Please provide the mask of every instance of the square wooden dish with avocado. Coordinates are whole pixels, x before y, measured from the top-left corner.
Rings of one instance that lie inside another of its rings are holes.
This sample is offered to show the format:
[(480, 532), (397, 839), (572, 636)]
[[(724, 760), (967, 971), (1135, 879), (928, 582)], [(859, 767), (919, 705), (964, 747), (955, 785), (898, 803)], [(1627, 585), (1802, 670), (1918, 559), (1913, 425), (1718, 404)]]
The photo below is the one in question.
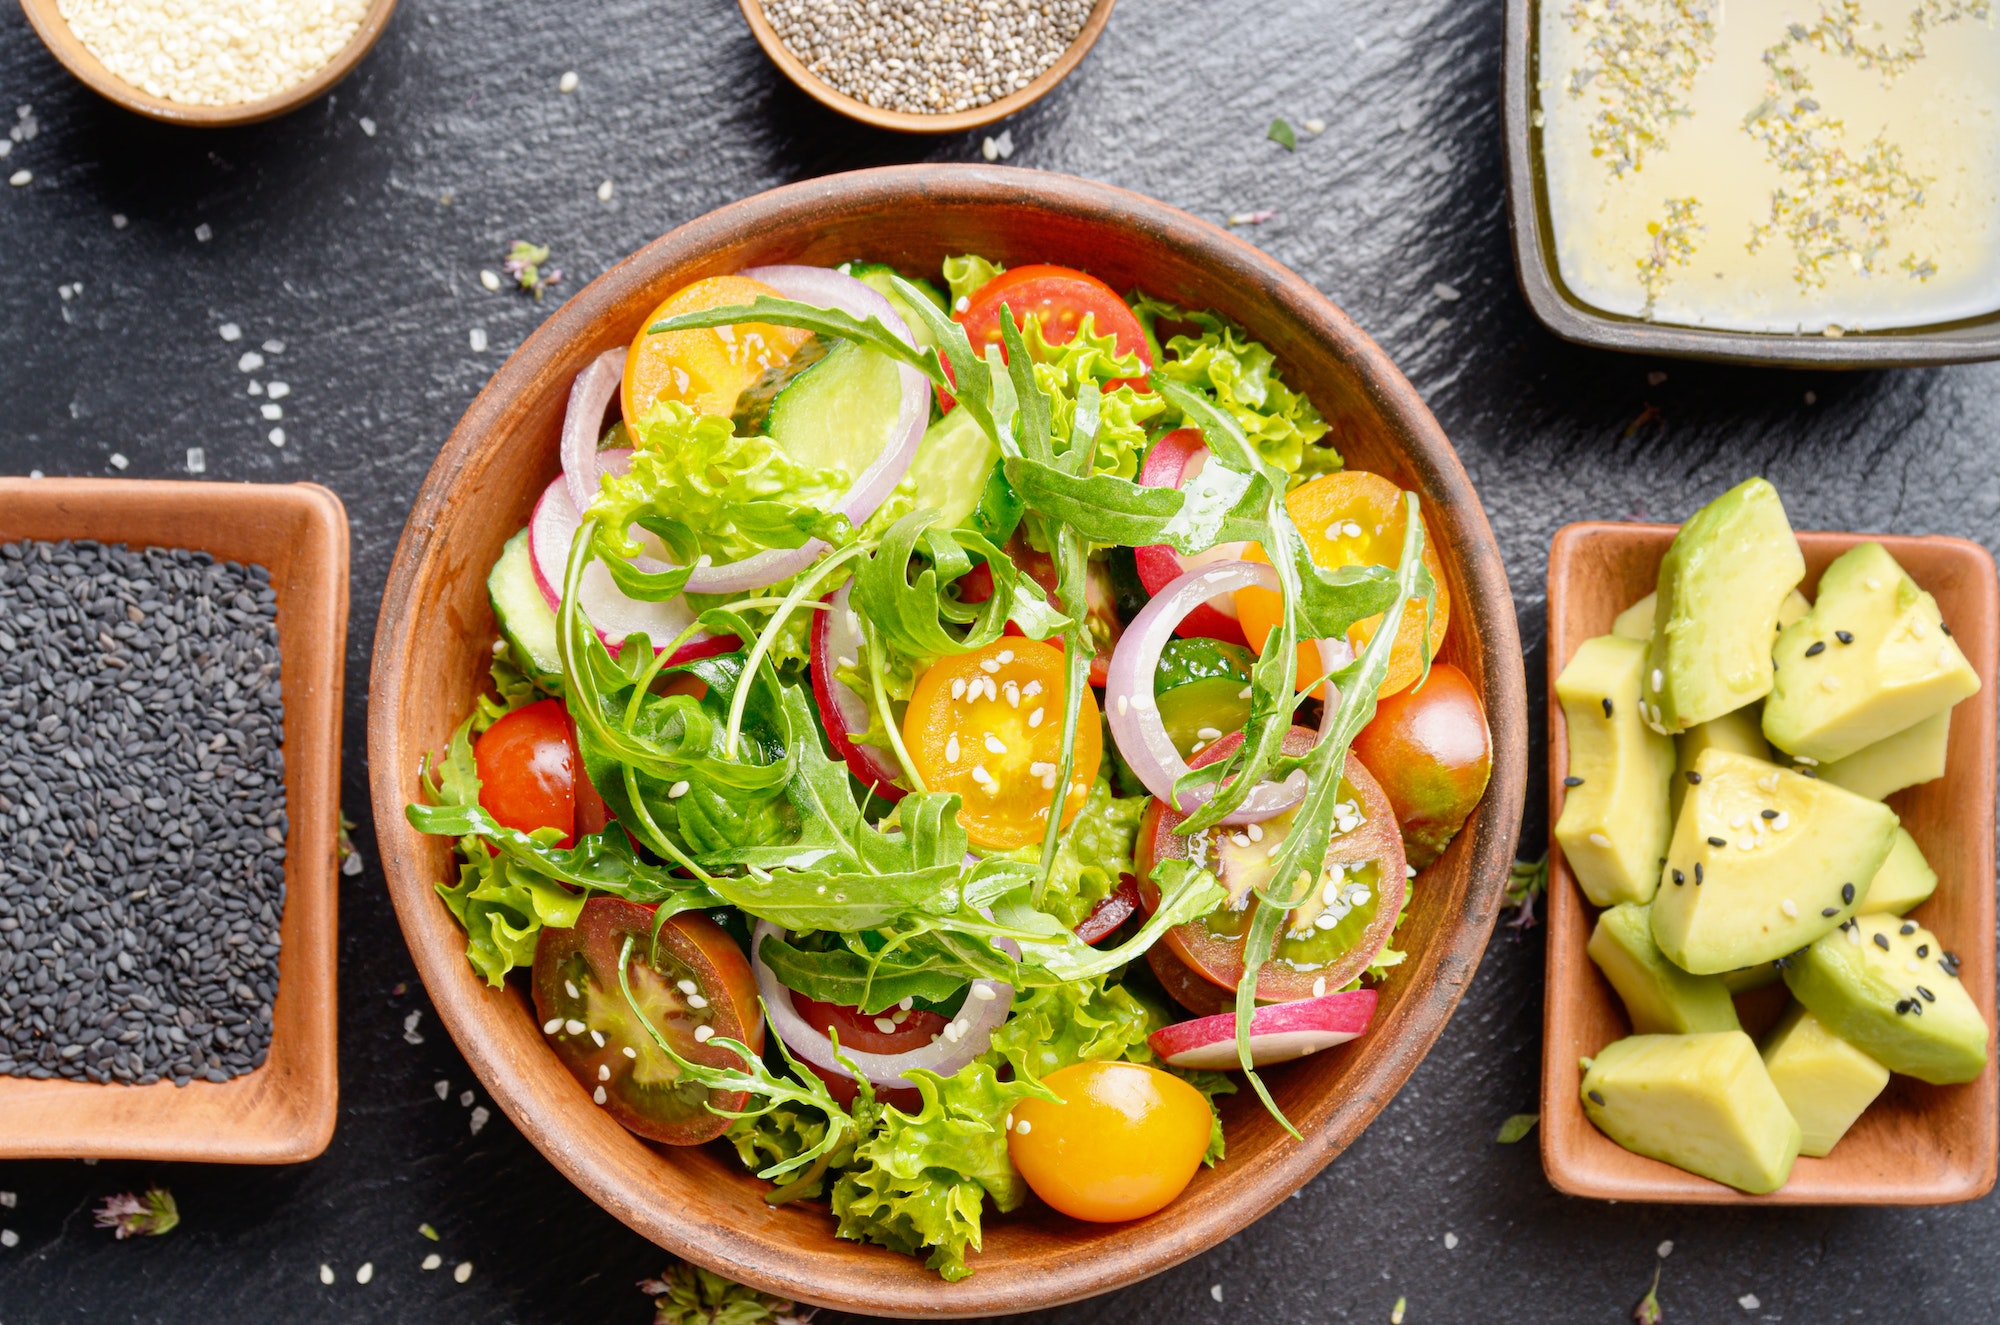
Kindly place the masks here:
[(2000, 590), (1989, 553), (1956, 538), (1793, 532), (1776, 489), (1755, 477), (1718, 496), (1680, 526), (1594, 523), (1567, 525), (1552, 542), (1549, 575), (1550, 863), (1540, 1138), (1549, 1180), (1564, 1193), (1605, 1199), (1686, 1203), (1933, 1204), (1977, 1199), (1993, 1188), (2000, 1149), (1994, 1044), (1995, 663), (2000, 656)]

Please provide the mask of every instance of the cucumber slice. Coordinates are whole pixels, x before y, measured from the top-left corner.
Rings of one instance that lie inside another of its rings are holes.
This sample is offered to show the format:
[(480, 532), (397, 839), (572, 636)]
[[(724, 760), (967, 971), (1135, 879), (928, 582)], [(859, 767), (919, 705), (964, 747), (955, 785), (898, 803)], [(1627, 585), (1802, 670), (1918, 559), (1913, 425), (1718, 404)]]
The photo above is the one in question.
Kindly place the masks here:
[[(849, 262), (838, 269), (884, 296), (909, 329), (913, 340), (919, 348), (935, 347), (935, 340), (889, 279), (902, 274), (884, 263)], [(948, 311), (946, 299), (933, 283), (924, 278), (903, 277), (921, 291), (941, 311)]]
[(980, 507), (999, 460), (999, 449), (964, 410), (954, 410), (929, 428), (920, 443), (909, 472), (918, 506), (938, 509), (942, 514), (941, 527), (954, 528), (966, 524)]
[(766, 420), (766, 433), (778, 449), (803, 465), (818, 468), (841, 467), (852, 480), (863, 474), (895, 439), (902, 406), (901, 378), (895, 361), (878, 351), (843, 340), (831, 346), (825, 356), (790, 378), (774, 396)]
[(508, 540), (488, 577), (487, 585), (498, 629), (505, 638), (517, 663), (538, 682), (559, 686), (562, 671), (557, 639), (557, 622), (538, 585), (529, 546), (528, 530), (524, 528)]

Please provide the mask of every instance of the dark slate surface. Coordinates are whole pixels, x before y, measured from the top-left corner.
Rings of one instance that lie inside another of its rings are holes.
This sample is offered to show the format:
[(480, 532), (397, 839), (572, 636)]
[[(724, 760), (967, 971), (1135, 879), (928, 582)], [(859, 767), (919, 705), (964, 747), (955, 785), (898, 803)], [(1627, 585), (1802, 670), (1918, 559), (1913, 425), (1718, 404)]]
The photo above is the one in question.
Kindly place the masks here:
[[(363, 721), (372, 624), (399, 526), (436, 448), (484, 380), (552, 306), (479, 287), (513, 238), (550, 241), (567, 276), (558, 298), (657, 234), (718, 204), (801, 177), (887, 161), (976, 159), (983, 134), (925, 142), (872, 134), (831, 116), (779, 81), (729, 0), (596, 0), (550, 7), (513, 0), (405, 0), (378, 49), (335, 94), (276, 124), (207, 135), (147, 124), (95, 99), (52, 62), (11, 5), (0, 11), (0, 128), (27, 104), (40, 132), (15, 146), (0, 174), (29, 168), (33, 184), (0, 190), (0, 471), (70, 474), (184, 475), (186, 448), (204, 446), (210, 480), (320, 480), (346, 500), (355, 539), (344, 802), (367, 838)], [(1809, 376), (1647, 361), (1567, 348), (1537, 327), (1515, 291), (1503, 217), (1496, 114), (1500, 15), (1492, 3), (1126, 0), (1096, 51), (1059, 92), (1013, 122), (1014, 164), (1104, 178), (1209, 216), (1275, 209), (1253, 238), (1327, 291), (1397, 358), (1457, 443), (1500, 537), (1527, 641), (1540, 641), (1546, 542), (1559, 524), (1581, 518), (1675, 518), (1753, 471), (1777, 481), (1799, 526), (1953, 533), (2000, 544), (1992, 437), (2000, 425), (2000, 368)], [(459, 1091), (487, 1103), (425, 1005), (373, 861), (343, 888), (340, 1127), (321, 1161), (276, 1171), (57, 1162), (0, 1164), (0, 1225), (21, 1239), (0, 1253), (0, 1325), (63, 1320), (645, 1321), (650, 1313), (632, 1285), (666, 1258), (587, 1201), (498, 1116), (474, 1137)], [(2000, 1216), (1991, 1200), (1955, 1209), (1720, 1212), (1579, 1203), (1550, 1191), (1533, 1145), (1496, 1146), (1494, 1129), (1535, 1098), (1541, 936), (1502, 933), (1436, 1050), (1363, 1139), (1295, 1200), (1223, 1246), (1153, 1281), (1049, 1317), (1066, 1321), (1385, 1321), (1400, 1294), (1414, 1322), (1627, 1320), (1669, 1239), (1660, 1290), (1670, 1320), (1989, 1319), (2000, 1274)], [(106, 1194), (156, 1180), (172, 1186), (186, 1215), (182, 1230), (156, 1242), (118, 1244), (90, 1227), (89, 1207)], [(286, 344), (255, 377), (288, 382), (282, 450), (271, 445), (237, 356), (271, 336)], [(1276, 114), (1329, 124), (1289, 155), (1263, 137)], [(441, 1231), (446, 1272), (422, 1273), (424, 1221)], [(1537, 730), (1543, 659), (1535, 642), (1529, 658)], [(1524, 844), (1538, 850), (1545, 826), (1532, 810)], [(580, 72), (580, 91), (558, 95), (563, 70)]]

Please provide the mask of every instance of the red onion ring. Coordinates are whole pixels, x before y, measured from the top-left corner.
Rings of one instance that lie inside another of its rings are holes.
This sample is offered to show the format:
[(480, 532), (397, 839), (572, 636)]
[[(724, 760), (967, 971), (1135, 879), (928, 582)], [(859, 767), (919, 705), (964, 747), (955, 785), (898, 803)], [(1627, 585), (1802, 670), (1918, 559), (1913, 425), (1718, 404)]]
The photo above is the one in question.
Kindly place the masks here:
[(601, 353), (573, 382), (561, 435), (561, 461), (569, 499), (578, 513), (588, 509), (598, 492), (599, 472), (598, 448), (602, 433), (604, 416), (610, 402), (620, 389), (627, 353), (626, 347), (620, 346)]
[(827, 734), (835, 752), (862, 783), (875, 785), (874, 796), (894, 803), (906, 794), (897, 781), (902, 771), (885, 750), (855, 742), (850, 733), (867, 731), (871, 712), (867, 700), (839, 680), (835, 672), (848, 660), (859, 659), (860, 637), (857, 618), (849, 605), (851, 581), (823, 600), (829, 610), (816, 613), (811, 634), (810, 676)]
[[(868, 1053), (842, 1047), (840, 1053), (875, 1087), (889, 1089), (913, 1089), (917, 1084), (903, 1074), (920, 1068), (947, 1078), (989, 1048), (991, 1033), (1006, 1021), (1016, 992), (1010, 984), (980, 979), (972, 981), (963, 1007), (940, 1036), (922, 1048), (892, 1055)], [(761, 957), (761, 942), (768, 935), (784, 939), (787, 933), (768, 921), (759, 920), (752, 935), (752, 967), (773, 1029), (796, 1056), (825, 1071), (852, 1078), (854, 1072), (836, 1058), (831, 1040), (804, 1020), (793, 1003), (791, 991), (780, 982)], [(959, 1027), (956, 1040), (950, 1037), (952, 1026)]]
[[(1142, 608), (1117, 644), (1108, 670), (1106, 712), (1119, 752), (1152, 795), (1189, 815), (1213, 798), (1216, 785), (1189, 788), (1176, 800), (1175, 785), (1190, 770), (1164, 729), (1154, 697), (1154, 679), (1163, 647), (1190, 610), (1215, 596), (1255, 585), (1275, 592), (1281, 589), (1276, 573), (1269, 565), (1231, 560), (1189, 571), (1165, 587)], [(1220, 821), (1232, 825), (1262, 822), (1295, 807), (1307, 791), (1305, 773), (1296, 770), (1282, 783), (1265, 782), (1252, 790), (1242, 805)], [(1316, 641), (1327, 672), (1345, 665), (1353, 656), (1343, 641)], [(1321, 726), (1322, 740), (1332, 724), (1338, 700), (1337, 693), (1328, 695)]]

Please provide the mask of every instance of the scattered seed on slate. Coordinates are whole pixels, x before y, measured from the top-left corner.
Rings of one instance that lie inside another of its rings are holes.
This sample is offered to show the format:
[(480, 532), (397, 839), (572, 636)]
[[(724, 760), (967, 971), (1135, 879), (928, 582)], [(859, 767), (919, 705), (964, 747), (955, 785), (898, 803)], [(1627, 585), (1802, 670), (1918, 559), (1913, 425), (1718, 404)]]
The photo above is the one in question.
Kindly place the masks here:
[(284, 897), (286, 811), (276, 598), (265, 568), (217, 562), (204, 553), (74, 541), (0, 544), (0, 1075), (134, 1083), (228, 1079), (261, 1066), (268, 1051)]
[(1584, 778), (1573, 776), (1566, 776), (1563, 780), (1563, 785), (1569, 788), (1573, 788), (1584, 784)]
[(1804, 651), (1804, 656), (1809, 657), (1813, 657), (1818, 655), (1824, 651), (1825, 647), (1825, 641), (1816, 641)]

